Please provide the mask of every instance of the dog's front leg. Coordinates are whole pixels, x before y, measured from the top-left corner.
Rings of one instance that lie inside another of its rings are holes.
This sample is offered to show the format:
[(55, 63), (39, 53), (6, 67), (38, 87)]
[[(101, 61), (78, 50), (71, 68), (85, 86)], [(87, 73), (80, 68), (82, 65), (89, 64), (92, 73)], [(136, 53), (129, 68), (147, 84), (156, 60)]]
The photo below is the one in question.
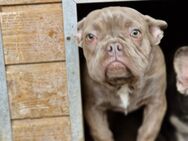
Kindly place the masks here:
[(155, 141), (156, 138), (161, 127), (162, 122), (166, 111), (166, 98), (164, 97), (154, 97), (156, 98), (152, 98), (152, 99), (148, 105), (144, 108), (144, 114), (142, 126), (140, 127), (137, 138), (137, 141)]
[(110, 131), (107, 119), (107, 115), (106, 111), (100, 110), (102, 109), (98, 109), (95, 107), (87, 107), (85, 110), (85, 114), (86, 120), (90, 128), (90, 133), (91, 131), (92, 136), (94, 139), (94, 141), (114, 141), (113, 138), (112, 132)]

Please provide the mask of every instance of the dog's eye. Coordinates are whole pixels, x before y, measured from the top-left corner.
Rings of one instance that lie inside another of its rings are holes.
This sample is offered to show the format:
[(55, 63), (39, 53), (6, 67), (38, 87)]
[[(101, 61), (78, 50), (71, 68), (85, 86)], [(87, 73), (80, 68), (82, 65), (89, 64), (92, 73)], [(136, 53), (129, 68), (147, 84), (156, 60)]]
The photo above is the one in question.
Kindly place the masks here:
[(86, 35), (86, 39), (89, 41), (91, 41), (95, 39), (95, 35), (91, 33), (90, 33)]
[(138, 38), (140, 36), (141, 32), (139, 29), (133, 29), (131, 32), (131, 36), (135, 38)]

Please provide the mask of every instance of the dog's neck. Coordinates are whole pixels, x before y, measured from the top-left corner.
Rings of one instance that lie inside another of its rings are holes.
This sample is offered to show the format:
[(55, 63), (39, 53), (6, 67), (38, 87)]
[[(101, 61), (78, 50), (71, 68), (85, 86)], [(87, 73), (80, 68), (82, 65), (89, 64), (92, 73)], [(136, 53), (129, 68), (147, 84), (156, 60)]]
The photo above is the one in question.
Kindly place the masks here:
[(113, 93), (118, 93), (123, 89), (126, 87), (126, 89), (130, 89), (128, 90), (129, 92), (129, 94), (133, 94), (137, 91), (143, 87), (143, 84), (141, 84), (142, 79), (134, 77), (131, 79), (126, 81), (122, 81), (122, 83), (118, 82), (120, 83), (113, 83), (113, 84), (108, 82), (104, 82), (99, 84), (104, 86), (103, 87), (107, 88), (105, 89), (110, 89), (108, 90), (115, 92)]

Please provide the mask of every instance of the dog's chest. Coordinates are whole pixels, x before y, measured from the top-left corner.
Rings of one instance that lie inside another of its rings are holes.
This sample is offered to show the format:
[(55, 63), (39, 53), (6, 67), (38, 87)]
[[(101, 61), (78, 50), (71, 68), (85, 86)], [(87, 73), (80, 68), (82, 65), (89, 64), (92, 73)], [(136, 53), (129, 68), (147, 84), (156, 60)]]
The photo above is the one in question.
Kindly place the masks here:
[(117, 94), (120, 98), (120, 102), (119, 106), (124, 109), (128, 109), (126, 108), (128, 107), (130, 103), (130, 98), (129, 100), (130, 96), (129, 96), (131, 92), (128, 86), (129, 85), (125, 85), (121, 87), (117, 92)]

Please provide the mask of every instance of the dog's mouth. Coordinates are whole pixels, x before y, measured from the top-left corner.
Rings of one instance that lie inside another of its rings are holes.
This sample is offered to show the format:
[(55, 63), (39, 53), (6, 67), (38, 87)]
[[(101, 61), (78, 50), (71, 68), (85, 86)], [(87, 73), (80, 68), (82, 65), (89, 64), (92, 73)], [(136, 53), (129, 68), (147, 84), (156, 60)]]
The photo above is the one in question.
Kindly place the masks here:
[(124, 83), (130, 79), (132, 75), (131, 71), (129, 69), (123, 62), (119, 61), (115, 60), (117, 61), (114, 61), (108, 64), (106, 68), (105, 74), (108, 82), (110, 83), (117, 84)]

